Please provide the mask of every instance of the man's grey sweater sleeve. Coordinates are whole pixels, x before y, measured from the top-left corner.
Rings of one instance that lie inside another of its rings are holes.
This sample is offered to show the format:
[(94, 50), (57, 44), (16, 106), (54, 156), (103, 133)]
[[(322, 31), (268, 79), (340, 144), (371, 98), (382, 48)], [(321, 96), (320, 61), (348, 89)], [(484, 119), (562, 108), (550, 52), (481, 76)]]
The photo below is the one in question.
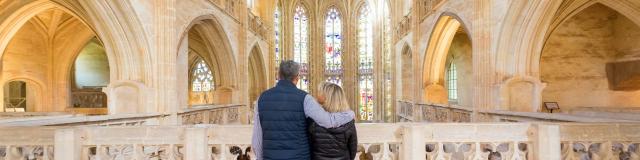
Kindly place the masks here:
[(351, 121), (354, 119), (355, 115), (354, 111), (350, 111), (331, 113), (326, 111), (311, 95), (307, 95), (304, 100), (304, 111), (306, 116), (312, 119), (318, 124), (323, 127), (328, 128), (333, 128), (338, 127)]
[(251, 147), (252, 145), (252, 150), (255, 154), (257, 160), (261, 160), (263, 159), (262, 154), (262, 143), (263, 137), (261, 125), (259, 116), (258, 111), (258, 106), (256, 105), (254, 109), (254, 124), (253, 129), (252, 142)]

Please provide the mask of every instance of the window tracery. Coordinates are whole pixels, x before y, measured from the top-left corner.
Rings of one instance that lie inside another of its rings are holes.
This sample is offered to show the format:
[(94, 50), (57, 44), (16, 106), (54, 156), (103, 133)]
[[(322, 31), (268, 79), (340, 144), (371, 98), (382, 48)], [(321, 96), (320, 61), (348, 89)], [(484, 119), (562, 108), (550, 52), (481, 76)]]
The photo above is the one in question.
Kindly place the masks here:
[(210, 69), (204, 60), (203, 61), (202, 59), (197, 62), (195, 67), (194, 67), (192, 72), (193, 76), (192, 81), (192, 91), (195, 92), (207, 92), (213, 90), (214, 90), (214, 82), (212, 73)]
[(300, 63), (302, 67), (300, 73), (300, 79), (297, 84), (298, 88), (303, 90), (308, 91), (309, 81), (309, 77), (308, 70), (309, 66), (308, 59), (308, 41), (309, 37), (308, 30), (308, 18), (305, 10), (302, 6), (298, 5), (295, 10), (293, 19), (294, 33), (294, 61)]
[(359, 115), (361, 120), (373, 120), (374, 102), (375, 98), (374, 89), (374, 75), (373, 71), (374, 67), (373, 40), (372, 20), (373, 18), (371, 15), (371, 10), (368, 4), (364, 4), (359, 11), (358, 20), (358, 30), (357, 34), (358, 42), (359, 66), (358, 68), (359, 86), (359, 92), (360, 100), (358, 104), (358, 109)]
[[(275, 39), (274, 44), (275, 52), (274, 50), (275, 56), (274, 54), (275, 60), (275, 70), (277, 74), (279, 67), (279, 66), (282, 59), (282, 38), (281, 40), (282, 35), (281, 31), (282, 29), (281, 27), (282, 23), (280, 7), (278, 5), (276, 9), (275, 8), (274, 19), (274, 25)], [(278, 78), (279, 77), (276, 77), (276, 81)]]
[(327, 11), (325, 26), (325, 76), (327, 81), (342, 85), (342, 76), (343, 72), (342, 61), (342, 24), (340, 15), (336, 8), (332, 8)]

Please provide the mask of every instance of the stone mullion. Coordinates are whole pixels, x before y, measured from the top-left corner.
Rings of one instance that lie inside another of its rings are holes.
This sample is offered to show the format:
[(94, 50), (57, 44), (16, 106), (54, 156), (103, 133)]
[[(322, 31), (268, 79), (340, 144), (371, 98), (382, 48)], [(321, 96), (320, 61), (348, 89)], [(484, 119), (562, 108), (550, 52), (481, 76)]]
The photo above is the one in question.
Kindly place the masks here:
[(321, 45), (317, 45), (323, 41), (319, 39), (323, 36), (319, 36), (319, 31), (323, 26), (318, 23), (319, 19), (317, 15), (317, 9), (309, 7), (307, 12), (309, 20), (309, 38), (308, 44), (309, 46), (309, 53), (308, 62), (310, 66), (309, 70), (309, 74), (310, 82), (308, 86), (308, 91), (312, 94), (316, 94), (317, 88), (316, 86), (321, 82), (323, 76), (322, 67), (321, 63), (324, 62), (320, 57), (319, 49)]
[(379, 3), (377, 4), (372, 4), (371, 7), (373, 7), (372, 13), (376, 18), (373, 22), (373, 34), (374, 40), (373, 44), (374, 56), (374, 69), (373, 73), (374, 79), (374, 117), (373, 121), (380, 122), (384, 120), (384, 84), (384, 72), (383, 68), (384, 62), (383, 56), (384, 50), (384, 35), (383, 31), (384, 19), (381, 6), (384, 3)]
[[(357, 22), (354, 22), (352, 15), (354, 15), (347, 9), (343, 15), (344, 21), (343, 26), (344, 24), (343, 33), (344, 37), (343, 46), (343, 63), (344, 67), (343, 69), (344, 73), (343, 86), (346, 91), (347, 97), (350, 101), (349, 102), (353, 111), (356, 112), (356, 118), (359, 115), (358, 110), (358, 102), (359, 98), (358, 93), (358, 85), (357, 81), (358, 77), (357, 72), (357, 64), (359, 63), (357, 57), (357, 41), (356, 36), (357, 26)], [(359, 117), (355, 119), (359, 122)]]
[(291, 6), (289, 5), (285, 3), (286, 4), (283, 4), (281, 9), (282, 19), (281, 23), (282, 27), (281, 29), (282, 35), (282, 60), (292, 60), (293, 58), (293, 13), (294, 8), (288, 8)]

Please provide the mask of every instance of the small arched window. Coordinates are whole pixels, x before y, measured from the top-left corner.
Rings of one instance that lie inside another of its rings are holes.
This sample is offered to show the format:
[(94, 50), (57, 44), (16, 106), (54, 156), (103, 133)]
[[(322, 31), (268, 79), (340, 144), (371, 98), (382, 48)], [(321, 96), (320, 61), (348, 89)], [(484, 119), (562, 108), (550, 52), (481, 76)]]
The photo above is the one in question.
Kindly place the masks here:
[(197, 61), (196, 65), (193, 69), (192, 74), (193, 74), (192, 83), (192, 91), (195, 92), (207, 92), (213, 90), (215, 85), (214, 84), (212, 72), (204, 60), (203, 61), (202, 59)]
[(456, 102), (458, 98), (458, 92), (457, 94), (458, 89), (457, 84), (457, 68), (455, 64), (456, 63), (451, 62), (447, 70), (447, 76), (446, 78), (447, 82), (448, 98), (450, 102)]

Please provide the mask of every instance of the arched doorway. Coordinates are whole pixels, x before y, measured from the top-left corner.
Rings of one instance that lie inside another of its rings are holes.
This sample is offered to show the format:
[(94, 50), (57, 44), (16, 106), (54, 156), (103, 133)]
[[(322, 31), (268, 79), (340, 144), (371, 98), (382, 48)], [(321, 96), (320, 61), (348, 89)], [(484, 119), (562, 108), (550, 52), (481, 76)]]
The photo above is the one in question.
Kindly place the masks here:
[(472, 99), (473, 91), (472, 83), (474, 78), (473, 76), (472, 49), (471, 42), (468, 31), (456, 17), (452, 16), (444, 15), (437, 22), (432, 33), (428, 46), (423, 69), (423, 80), (425, 87), (423, 90), (423, 100), (429, 103), (457, 105), (463, 107), (472, 107)]
[[(4, 105), (2, 112), (24, 112), (29, 111), (34, 109), (35, 96), (33, 97), (34, 92), (33, 89), (27, 89), (27, 83), (23, 81), (12, 81), (4, 84)], [(33, 87), (29, 85), (29, 88)]]
[[(640, 107), (640, 86), (638, 82), (640, 74), (636, 66), (640, 66), (640, 47), (637, 42), (640, 41), (640, 26), (621, 13), (603, 4), (597, 3), (585, 6), (583, 10), (577, 10), (575, 14), (565, 19), (550, 32), (540, 55), (540, 80), (547, 85), (542, 92), (542, 102), (557, 102), (563, 111), (581, 108), (601, 108)], [(539, 106), (545, 112), (546, 108)]]
[[(36, 85), (39, 91), (34, 94), (38, 95), (38, 99), (32, 108), (27, 107), (27, 111), (41, 112), (62, 111), (76, 112), (76, 107), (81, 107), (84, 105), (75, 105), (80, 101), (87, 102), (94, 98), (83, 96), (79, 96), (71, 92), (77, 88), (75, 77), (81, 78), (87, 82), (93, 81), (93, 79), (85, 79), (85, 74), (76, 75), (76, 69), (85, 69), (96, 66), (96, 63), (90, 66), (82, 65), (76, 65), (76, 57), (83, 52), (88, 44), (93, 39), (99, 43), (99, 40), (94, 32), (81, 20), (72, 13), (64, 9), (55, 7), (51, 7), (35, 14), (31, 17), (22, 18), (27, 21), (23, 23), (18, 22), (14, 34), (3, 34), (11, 37), (0, 37), (4, 40), (9, 40), (2, 53), (2, 82), (7, 83), (14, 79), (24, 79), (27, 83), (27, 95), (29, 91), (30, 82), (37, 82), (43, 85)], [(106, 114), (106, 102), (94, 107), (104, 108), (102, 112), (91, 112), (88, 114)], [(108, 61), (104, 52), (104, 47), (102, 47), (102, 54), (106, 62), (99, 65), (105, 65), (108, 70)], [(104, 78), (108, 85), (109, 75), (108, 71)], [(101, 93), (101, 89), (96, 89), (102, 95), (105, 100), (107, 96)]]
[(249, 98), (249, 102), (252, 103), (256, 101), (262, 91), (266, 90), (267, 86), (267, 82), (268, 82), (266, 78), (265, 67), (261, 52), (257, 46), (254, 46), (251, 51), (248, 62), (249, 62), (249, 77), (248, 81), (249, 85), (248, 90)]
[(107, 114), (107, 95), (101, 90), (109, 84), (110, 78), (110, 71), (108, 59), (103, 44), (95, 37), (86, 43), (86, 44), (78, 54), (73, 64), (70, 76), (71, 88), (71, 105), (73, 106), (74, 112), (89, 114)]
[(234, 91), (237, 90), (235, 66), (235, 61), (225, 34), (221, 27), (212, 15), (206, 15), (197, 18), (190, 25), (182, 37), (177, 56), (177, 72), (179, 93), (178, 95), (180, 108), (190, 108), (196, 106), (203, 106), (215, 104), (227, 104), (232, 103)]

